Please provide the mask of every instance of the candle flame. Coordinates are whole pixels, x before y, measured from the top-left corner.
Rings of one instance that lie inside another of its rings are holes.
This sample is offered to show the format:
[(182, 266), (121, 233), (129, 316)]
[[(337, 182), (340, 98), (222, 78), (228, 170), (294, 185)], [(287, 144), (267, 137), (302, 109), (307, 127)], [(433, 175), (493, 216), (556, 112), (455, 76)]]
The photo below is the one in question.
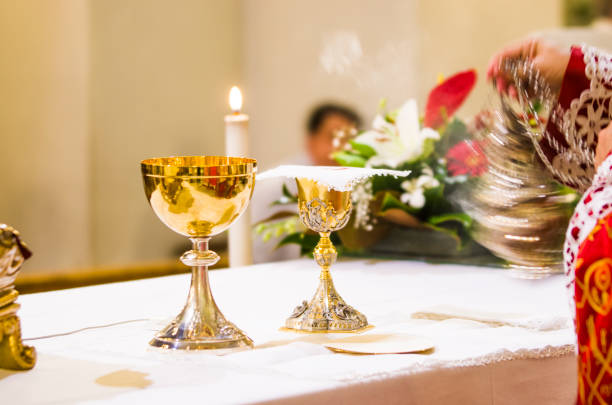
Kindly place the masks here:
[(233, 86), (230, 91), (229, 96), (229, 101), (230, 107), (233, 112), (240, 112), (242, 105), (243, 100), (242, 98), (242, 94), (240, 90), (237, 86)]

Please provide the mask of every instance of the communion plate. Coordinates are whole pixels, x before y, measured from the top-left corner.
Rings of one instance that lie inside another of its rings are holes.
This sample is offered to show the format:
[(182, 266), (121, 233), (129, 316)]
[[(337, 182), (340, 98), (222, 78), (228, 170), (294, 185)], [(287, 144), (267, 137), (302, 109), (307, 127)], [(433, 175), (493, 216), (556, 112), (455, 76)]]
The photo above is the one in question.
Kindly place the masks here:
[(420, 353), (433, 349), (435, 345), (432, 341), (424, 337), (406, 334), (394, 334), (373, 333), (371, 334), (364, 334), (354, 335), (336, 339), (331, 342), (325, 344), (325, 347), (335, 352), (353, 354), (368, 354), (372, 355), (379, 354), (397, 354)]

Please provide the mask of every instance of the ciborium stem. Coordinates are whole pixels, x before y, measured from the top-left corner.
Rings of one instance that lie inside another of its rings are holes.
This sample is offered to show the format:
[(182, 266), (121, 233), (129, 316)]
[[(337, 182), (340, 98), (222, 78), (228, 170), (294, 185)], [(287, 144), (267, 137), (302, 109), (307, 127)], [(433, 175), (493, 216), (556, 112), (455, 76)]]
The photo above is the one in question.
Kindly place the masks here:
[(182, 263), (192, 267), (192, 278), (187, 301), (183, 309), (173, 322), (164, 329), (149, 343), (153, 346), (158, 347), (189, 350), (212, 349), (226, 349), (240, 347), (252, 346), (252, 340), (239, 329), (225, 318), (215, 303), (210, 287), (208, 276), (208, 267), (218, 262), (219, 256), (208, 248), (210, 237), (195, 237), (190, 239), (194, 248), (186, 252), (181, 256)]

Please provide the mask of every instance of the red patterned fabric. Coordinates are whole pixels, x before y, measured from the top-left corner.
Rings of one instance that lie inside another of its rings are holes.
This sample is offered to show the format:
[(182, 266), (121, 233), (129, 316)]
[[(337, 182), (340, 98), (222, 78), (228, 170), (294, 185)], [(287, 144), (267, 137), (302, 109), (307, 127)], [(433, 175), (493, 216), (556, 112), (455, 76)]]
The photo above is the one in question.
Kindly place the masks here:
[(595, 227), (581, 246), (575, 264), (576, 329), (578, 340), (579, 370), (579, 385), (578, 404), (612, 404), (612, 317), (612, 258), (612, 213), (604, 218), (599, 219)]
[[(575, 324), (577, 335), (579, 366), (579, 381), (578, 404), (612, 404), (612, 157), (608, 156), (592, 177), (593, 167), (580, 167), (593, 181), (576, 208), (567, 231), (564, 253), (566, 270), (575, 305)], [(598, 132), (610, 123), (609, 101), (612, 96), (612, 77), (608, 71), (609, 56), (590, 48), (573, 48), (563, 83), (558, 106), (568, 111), (565, 117), (571, 117), (570, 127), (560, 128), (549, 125), (548, 129), (559, 143), (568, 147), (568, 135), (587, 140), (582, 145), (594, 152)], [(573, 162), (564, 162), (569, 166)]]

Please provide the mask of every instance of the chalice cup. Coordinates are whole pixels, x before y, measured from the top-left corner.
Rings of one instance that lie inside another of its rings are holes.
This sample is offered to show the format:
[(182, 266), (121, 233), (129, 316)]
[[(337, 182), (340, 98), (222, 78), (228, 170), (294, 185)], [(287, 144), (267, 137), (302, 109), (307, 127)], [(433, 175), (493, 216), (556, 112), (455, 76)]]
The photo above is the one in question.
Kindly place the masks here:
[(191, 283), (186, 304), (180, 314), (150, 341), (150, 345), (163, 348), (189, 350), (228, 349), (252, 346), (252, 339), (225, 318), (217, 306), (211, 292), (208, 277), (208, 267), (216, 264), (220, 257), (208, 248), (211, 237), (227, 229), (245, 211), (252, 196), (257, 168), (256, 159), (216, 156), (187, 156), (149, 159), (140, 162), (146, 196), (154, 212), (164, 224), (174, 231), (189, 238), (194, 247), (181, 256), (182, 263), (192, 267)]
[(364, 315), (345, 303), (341, 296), (336, 292), (330, 272), (330, 267), (337, 259), (337, 251), (330, 239), (330, 233), (344, 227), (348, 222), (352, 208), (350, 196), (350, 191), (339, 191), (331, 189), (310, 179), (302, 178), (297, 178), (298, 196), (298, 206), (300, 218), (306, 227), (320, 234), (320, 239), (313, 252), (316, 263), (321, 267), (320, 280), (319, 286), (310, 302), (304, 301), (296, 307), (285, 323), (286, 328), (299, 331), (314, 332), (339, 332), (356, 331), (368, 325), (367, 319)]

